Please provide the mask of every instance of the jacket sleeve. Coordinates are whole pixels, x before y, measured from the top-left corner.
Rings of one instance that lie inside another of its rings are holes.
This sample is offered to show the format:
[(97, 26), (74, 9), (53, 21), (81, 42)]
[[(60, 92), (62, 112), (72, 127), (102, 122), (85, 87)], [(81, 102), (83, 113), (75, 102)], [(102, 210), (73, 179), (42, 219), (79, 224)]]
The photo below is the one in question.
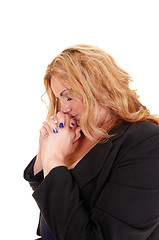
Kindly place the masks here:
[[(159, 135), (150, 138), (135, 146), (117, 160), (114, 165), (111, 171), (109, 181), (106, 183), (93, 208), (89, 209), (81, 198), (79, 186), (67, 168), (62, 166), (51, 170), (39, 187), (34, 191), (33, 195), (55, 239), (56, 240), (117, 240), (115, 239), (122, 240), (146, 240), (159, 225), (159, 153)], [(153, 239), (158, 239), (154, 237)]]
[(24, 171), (24, 175), (23, 175), (25, 180), (28, 181), (32, 189), (35, 190), (40, 184), (43, 180), (44, 178), (43, 171), (41, 171), (35, 175), (34, 176), (33, 169), (36, 158), (36, 155), (28, 165)]

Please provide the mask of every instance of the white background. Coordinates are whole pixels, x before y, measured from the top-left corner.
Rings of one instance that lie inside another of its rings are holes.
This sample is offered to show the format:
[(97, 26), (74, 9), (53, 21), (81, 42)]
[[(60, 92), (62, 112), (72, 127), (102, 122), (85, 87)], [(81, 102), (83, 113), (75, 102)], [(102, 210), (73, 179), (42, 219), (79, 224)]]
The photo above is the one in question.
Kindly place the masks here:
[(102, 48), (114, 57), (118, 65), (130, 73), (134, 80), (133, 88), (137, 88), (139, 93), (141, 102), (147, 106), (154, 113), (159, 114), (158, 104), (159, 100), (158, 88), (159, 74), (158, 76), (159, 36), (158, 31), (159, 27), (158, 0), (100, 0), (96, 1), (90, 0), (82, 0), (78, 1), (72, 0), (25, 0), (4, 0), (0, 2), (0, 99), (1, 108), (0, 123), (1, 149), (0, 151), (1, 161), (0, 185), (1, 183), (0, 204), (0, 220), (1, 234), (3, 233), (3, 239), (16, 239), (31, 240), (35, 239), (38, 216), (38, 208), (32, 196), (32, 191), (27, 183), (23, 179), (23, 171), (28, 163), (37, 152), (39, 129), (42, 123), (45, 119), (45, 106), (40, 98), (44, 91), (43, 82), (43, 78), (47, 65), (52, 61), (55, 56), (68, 46), (82, 43), (94, 45)]

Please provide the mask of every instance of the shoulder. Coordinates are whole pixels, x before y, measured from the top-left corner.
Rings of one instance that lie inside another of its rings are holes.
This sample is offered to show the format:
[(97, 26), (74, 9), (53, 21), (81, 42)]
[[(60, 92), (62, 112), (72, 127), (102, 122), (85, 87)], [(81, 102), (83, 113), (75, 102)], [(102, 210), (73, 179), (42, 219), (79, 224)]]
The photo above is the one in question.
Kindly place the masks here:
[(119, 184), (128, 185), (135, 187), (146, 188), (159, 188), (159, 173), (158, 175), (159, 167), (159, 126), (151, 122), (139, 122), (135, 124), (130, 124), (123, 134), (123, 135), (116, 139), (113, 144), (114, 148), (113, 150), (116, 154), (115, 160), (113, 164), (113, 173), (115, 177), (115, 181)]
[(130, 143), (133, 144), (141, 144), (143, 142), (152, 141), (150, 140), (155, 138), (159, 140), (159, 126), (151, 122), (146, 121), (142, 121), (131, 125), (130, 126), (125, 133), (125, 137), (128, 142), (128, 139)]
[(130, 147), (134, 145), (142, 143), (142, 142), (155, 137), (156, 138), (159, 140), (159, 126), (151, 122), (145, 121), (139, 121), (141, 122), (131, 123), (130, 123), (122, 134), (119, 138), (117, 136), (118, 141), (127, 145)]
[(116, 134), (114, 138), (112, 136), (113, 152), (117, 152), (118, 160), (121, 156), (123, 157), (124, 156), (131, 151), (133, 154), (141, 153), (145, 155), (149, 150), (149, 155), (152, 154), (159, 154), (159, 126), (151, 122), (145, 121), (139, 121), (141, 122), (134, 123), (130, 123), (124, 124), (124, 129), (122, 124), (120, 132), (120, 126), (118, 126), (117, 133), (115, 129), (114, 130), (114, 134)]
[(147, 121), (141, 121), (131, 124), (129, 128), (128, 129), (127, 133), (131, 133), (136, 135), (137, 136), (141, 136), (141, 135), (146, 137), (151, 136), (157, 134), (159, 134), (159, 125), (156, 125), (155, 123)]

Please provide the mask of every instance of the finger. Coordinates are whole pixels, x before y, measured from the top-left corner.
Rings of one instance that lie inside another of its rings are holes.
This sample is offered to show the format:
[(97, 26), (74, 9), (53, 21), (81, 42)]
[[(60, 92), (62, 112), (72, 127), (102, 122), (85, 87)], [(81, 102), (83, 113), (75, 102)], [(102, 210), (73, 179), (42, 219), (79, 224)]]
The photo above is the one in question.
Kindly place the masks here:
[(58, 122), (57, 116), (55, 115), (50, 117), (50, 118), (54, 120), (55, 124), (59, 123)]
[(66, 123), (66, 118), (67, 114), (64, 114), (64, 113), (60, 111), (60, 112), (57, 113), (58, 127), (62, 129), (63, 128), (65, 127)]
[(81, 128), (79, 127), (78, 126), (75, 130), (75, 137), (73, 141), (74, 144), (81, 136)]
[(65, 115), (65, 125), (69, 130), (71, 126), (71, 130), (72, 129), (76, 127), (76, 123), (74, 119), (71, 119), (70, 115), (66, 114)]
[(47, 122), (47, 123), (49, 127), (50, 131), (55, 133), (56, 132), (57, 134), (58, 130), (57, 129), (58, 127), (54, 120), (52, 119), (54, 118), (50, 118)]
[(43, 126), (47, 131), (48, 133), (51, 132), (51, 128), (49, 124), (47, 123), (49, 122), (44, 121), (43, 124), (42, 128)]
[(75, 120), (74, 119), (70, 119), (70, 127), (71, 129), (75, 129), (77, 126), (77, 124)]
[(49, 136), (49, 132), (48, 131), (43, 125), (40, 130), (40, 134), (45, 137)]

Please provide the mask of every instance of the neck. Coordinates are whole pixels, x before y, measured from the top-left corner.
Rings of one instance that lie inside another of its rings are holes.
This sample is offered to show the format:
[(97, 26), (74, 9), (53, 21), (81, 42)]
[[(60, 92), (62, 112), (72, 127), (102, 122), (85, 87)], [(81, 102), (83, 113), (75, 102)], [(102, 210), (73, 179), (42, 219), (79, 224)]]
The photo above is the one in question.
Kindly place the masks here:
[(65, 160), (66, 164), (68, 168), (69, 169), (70, 169), (74, 168), (81, 159), (97, 144), (97, 142), (93, 142), (87, 138), (86, 138), (83, 134), (79, 140), (79, 143), (76, 148), (74, 152), (69, 155)]

